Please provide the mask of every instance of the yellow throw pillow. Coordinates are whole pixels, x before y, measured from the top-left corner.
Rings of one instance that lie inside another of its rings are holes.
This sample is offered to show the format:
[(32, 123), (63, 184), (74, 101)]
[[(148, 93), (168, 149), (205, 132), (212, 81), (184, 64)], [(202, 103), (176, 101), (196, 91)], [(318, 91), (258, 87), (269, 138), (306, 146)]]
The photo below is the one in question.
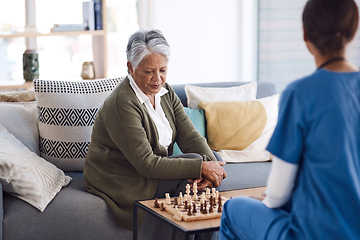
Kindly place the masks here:
[(277, 94), (272, 96), (250, 101), (212, 102), (202, 102), (198, 105), (205, 111), (208, 145), (214, 150), (227, 162), (251, 162), (268, 161), (270, 158), (269, 152), (265, 150), (268, 143), (276, 126), (278, 113), (278, 103), (279, 95)]
[(198, 105), (205, 110), (207, 125), (207, 131), (208, 143), (211, 148), (216, 151), (221, 150), (242, 150), (246, 148), (261, 135), (265, 127), (267, 120), (267, 115), (264, 106), (259, 101), (253, 100), (255, 101), (231, 102), (202, 102)]

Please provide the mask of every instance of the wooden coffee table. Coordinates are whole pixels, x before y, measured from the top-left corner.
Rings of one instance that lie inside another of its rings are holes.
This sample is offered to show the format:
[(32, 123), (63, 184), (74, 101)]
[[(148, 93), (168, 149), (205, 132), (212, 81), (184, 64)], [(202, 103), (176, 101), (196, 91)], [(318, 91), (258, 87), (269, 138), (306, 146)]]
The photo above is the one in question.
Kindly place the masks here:
[[(185, 233), (185, 239), (189, 239), (189, 235), (197, 233), (218, 231), (220, 227), (221, 218), (218, 218), (205, 220), (189, 222), (179, 221), (175, 220), (173, 215), (165, 211), (162, 211), (158, 208), (154, 208), (154, 200), (145, 200), (143, 201), (134, 201), (133, 210), (133, 215), (134, 219), (133, 226), (133, 239), (136, 240), (138, 239), (138, 208), (142, 209), (147, 213), (159, 218), (159, 219), (177, 229)], [(261, 195), (265, 191), (265, 187), (261, 187), (257, 188), (253, 188), (238, 190), (221, 192), (221, 196), (230, 199), (231, 197), (244, 196), (257, 195)]]

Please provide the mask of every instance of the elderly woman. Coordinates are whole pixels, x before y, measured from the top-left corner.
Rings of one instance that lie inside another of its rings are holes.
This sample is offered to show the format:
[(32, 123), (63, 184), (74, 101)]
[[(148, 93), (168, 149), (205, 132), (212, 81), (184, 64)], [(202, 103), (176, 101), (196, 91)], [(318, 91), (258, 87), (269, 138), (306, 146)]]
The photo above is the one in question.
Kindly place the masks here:
[(263, 202), (249, 198), (235, 198), (225, 203), (222, 217), (220, 239), (360, 239), (360, 120), (360, 69), (346, 58), (346, 47), (355, 35), (359, 23), (358, 8), (353, 0), (308, 0), (303, 12), (303, 20), (304, 40), (309, 50), (314, 57), (317, 68), (315, 72), (289, 85), (282, 94), (279, 109), (279, 121), (267, 149), (274, 155), (271, 172), (268, 179), (266, 196)]
[[(99, 111), (94, 124), (91, 141), (86, 159), (84, 174), (86, 186), (88, 191), (105, 199), (119, 224), (128, 229), (132, 229), (132, 204), (134, 200), (150, 199), (155, 197), (162, 198), (167, 191), (173, 197), (184, 191), (188, 181), (197, 181), (199, 189), (219, 186), (226, 174), (222, 166), (224, 163), (217, 160), (204, 138), (199, 134), (186, 114), (180, 101), (173, 90), (166, 81), (170, 51), (169, 45), (164, 37), (159, 31), (153, 30), (135, 32), (129, 39), (127, 50), (127, 57), (128, 75), (107, 98)], [(173, 145), (176, 140), (182, 151), (187, 154), (170, 157), (173, 151)]]

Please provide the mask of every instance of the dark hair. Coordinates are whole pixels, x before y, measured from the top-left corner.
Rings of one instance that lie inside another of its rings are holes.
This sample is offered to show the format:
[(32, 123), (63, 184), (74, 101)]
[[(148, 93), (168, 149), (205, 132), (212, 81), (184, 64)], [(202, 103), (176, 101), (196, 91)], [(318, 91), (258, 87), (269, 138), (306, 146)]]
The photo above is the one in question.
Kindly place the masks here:
[(304, 9), (302, 18), (305, 35), (308, 40), (313, 43), (318, 50), (323, 54), (328, 54), (337, 53), (343, 50), (346, 44), (352, 40), (358, 27), (359, 17), (358, 9), (356, 3), (352, 0), (309, 0), (306, 4)]

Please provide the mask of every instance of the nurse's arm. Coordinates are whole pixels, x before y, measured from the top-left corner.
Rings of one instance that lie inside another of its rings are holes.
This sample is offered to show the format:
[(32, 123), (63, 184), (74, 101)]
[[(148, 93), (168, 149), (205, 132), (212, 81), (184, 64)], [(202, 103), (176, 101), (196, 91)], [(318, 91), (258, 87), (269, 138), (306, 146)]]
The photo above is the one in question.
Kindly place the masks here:
[(287, 203), (291, 196), (294, 186), (296, 176), (298, 169), (298, 165), (287, 162), (277, 157), (272, 155), (272, 164), (270, 173), (267, 181), (266, 196), (263, 202), (267, 207), (272, 208), (278, 208), (282, 206)]

